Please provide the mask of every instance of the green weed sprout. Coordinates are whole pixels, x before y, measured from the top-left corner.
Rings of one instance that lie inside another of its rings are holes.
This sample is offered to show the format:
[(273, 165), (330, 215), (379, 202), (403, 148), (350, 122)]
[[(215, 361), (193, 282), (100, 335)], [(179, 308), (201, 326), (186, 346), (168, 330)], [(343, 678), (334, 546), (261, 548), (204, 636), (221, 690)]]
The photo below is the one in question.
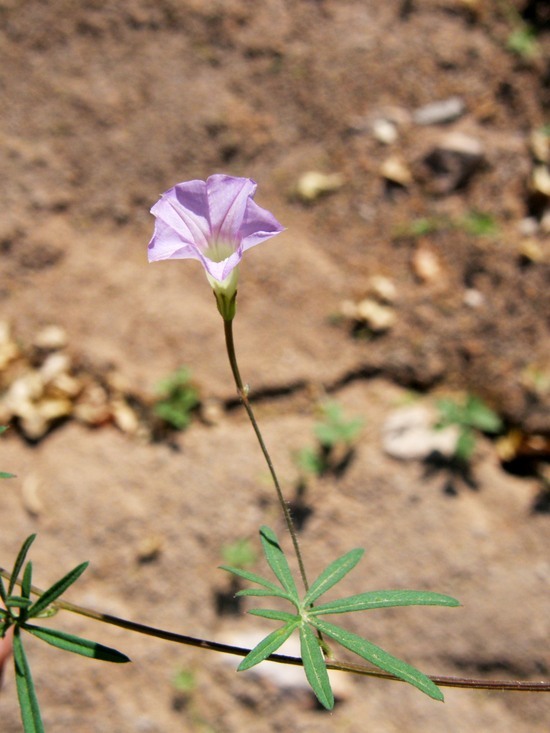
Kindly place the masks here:
[(436, 424), (438, 430), (454, 424), (459, 428), (459, 435), (455, 451), (455, 457), (464, 464), (469, 462), (475, 449), (477, 432), (496, 434), (502, 431), (503, 425), (501, 418), (479, 398), (469, 394), (462, 403), (448, 398), (438, 400), (437, 405), (439, 413), (439, 418)]
[(320, 703), (330, 711), (334, 706), (334, 699), (324, 657), (325, 646), (322, 636), (326, 636), (383, 670), (414, 686), (435, 700), (443, 701), (441, 690), (426, 675), (365, 639), (325, 620), (323, 616), (387, 607), (418, 605), (430, 605), (454, 607), (461, 605), (454, 598), (433, 592), (398, 590), (368, 592), (317, 605), (313, 604), (356, 566), (365, 551), (361, 549), (352, 550), (329, 565), (312, 584), (301, 600), (287, 561), (276, 535), (269, 527), (263, 526), (260, 530), (261, 541), (267, 562), (281, 585), (237, 567), (221, 566), (225, 570), (260, 586), (256, 589), (247, 589), (237, 592), (239, 596), (273, 597), (285, 599), (295, 607), (295, 613), (256, 608), (248, 610), (253, 615), (282, 622), (282, 626), (263, 639), (241, 662), (237, 671), (249, 669), (264, 660), (279, 648), (296, 631), (300, 631), (301, 655), (307, 680)]
[(245, 569), (254, 566), (257, 561), (258, 557), (257, 553), (249, 539), (239, 539), (222, 547), (222, 555), (224, 562), (230, 565), (241, 569)]
[(344, 461), (348, 455), (363, 426), (363, 420), (359, 418), (347, 419), (344, 415), (341, 405), (330, 400), (321, 406), (322, 415), (323, 419), (315, 424), (313, 432), (319, 444), (314, 448), (305, 448), (297, 453), (296, 460), (299, 467), (305, 472), (320, 476), (336, 466), (335, 454), (338, 448), (344, 451)]
[(182, 367), (173, 374), (160, 382), (156, 388), (161, 398), (154, 404), (154, 414), (176, 430), (184, 430), (190, 424), (192, 412), (200, 403), (198, 391), (190, 381), (190, 372), (186, 367)]
[(44, 729), (31, 671), (23, 645), (21, 632), (25, 631), (35, 637), (65, 651), (100, 660), (116, 663), (122, 663), (130, 661), (127, 656), (113, 649), (68, 633), (29, 623), (34, 618), (43, 618), (54, 614), (52, 604), (80, 577), (87, 567), (89, 563), (82, 563), (64, 576), (45, 591), (33, 602), (31, 598), (32, 572), (32, 562), (27, 562), (24, 569), (19, 595), (14, 592), (18, 577), (25, 562), (27, 554), (36, 536), (33, 534), (26, 539), (17, 556), (7, 589), (0, 576), (0, 597), (4, 605), (0, 610), (0, 638), (3, 638), (10, 627), (14, 627), (13, 645), (16, 685), (24, 731), (28, 733), (43, 733)]

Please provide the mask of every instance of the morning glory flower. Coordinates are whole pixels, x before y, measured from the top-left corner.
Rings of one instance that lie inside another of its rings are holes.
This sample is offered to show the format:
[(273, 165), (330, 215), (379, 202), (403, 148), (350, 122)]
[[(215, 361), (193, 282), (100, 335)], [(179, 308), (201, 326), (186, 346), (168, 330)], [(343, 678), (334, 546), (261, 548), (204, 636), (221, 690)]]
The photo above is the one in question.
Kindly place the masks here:
[(158, 202), (151, 208), (151, 212), (156, 218), (153, 236), (148, 246), (148, 258), (150, 262), (168, 259), (195, 259), (201, 262), (215, 294), (220, 312), (227, 321), (234, 317), (239, 264), (245, 251), (281, 232), (283, 228), (271, 213), (257, 205), (253, 200), (257, 185), (252, 179), (216, 174), (209, 177), (206, 181), (194, 180), (177, 184), (163, 194)]

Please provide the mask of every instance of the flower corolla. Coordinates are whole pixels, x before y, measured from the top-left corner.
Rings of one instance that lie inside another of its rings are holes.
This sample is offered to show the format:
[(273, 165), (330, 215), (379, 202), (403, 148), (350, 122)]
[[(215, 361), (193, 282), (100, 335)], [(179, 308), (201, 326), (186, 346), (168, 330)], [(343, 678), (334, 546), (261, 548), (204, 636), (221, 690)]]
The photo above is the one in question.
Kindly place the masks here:
[(153, 236), (148, 246), (149, 262), (168, 259), (195, 259), (201, 262), (216, 296), (218, 307), (223, 317), (229, 320), (234, 316), (239, 263), (245, 251), (279, 233), (284, 229), (271, 213), (257, 205), (253, 200), (258, 185), (251, 179), (214, 174), (205, 181), (195, 180), (179, 183), (164, 193), (150, 211), (156, 218)]

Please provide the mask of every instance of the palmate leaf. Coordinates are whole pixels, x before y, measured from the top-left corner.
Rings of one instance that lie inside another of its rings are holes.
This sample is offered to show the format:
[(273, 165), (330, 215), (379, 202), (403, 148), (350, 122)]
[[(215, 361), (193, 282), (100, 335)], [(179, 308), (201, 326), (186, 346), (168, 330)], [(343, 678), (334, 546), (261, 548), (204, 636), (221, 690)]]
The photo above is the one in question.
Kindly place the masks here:
[(342, 613), (388, 607), (423, 605), (455, 607), (460, 606), (459, 602), (452, 597), (432, 592), (404, 590), (380, 591), (368, 592), (325, 603), (308, 610), (308, 615), (321, 615)]
[(30, 669), (20, 636), (20, 630), (16, 626), (13, 639), (13, 650), (15, 669), (16, 685), (21, 713), (21, 716), (25, 733), (44, 733), (44, 728), (42, 720)]
[(291, 572), (288, 563), (275, 533), (268, 526), (262, 526), (260, 530), (260, 535), (262, 544), (267, 561), (271, 568), (283, 587), (292, 597), (297, 607), (299, 603), (298, 592)]
[(116, 650), (92, 641), (85, 639), (57, 630), (26, 624), (22, 627), (28, 632), (40, 639), (60, 649), (87, 657), (114, 663), (123, 663), (131, 661), (127, 656)]
[(238, 671), (243, 671), (256, 665), (264, 660), (284, 643), (296, 629), (300, 625), (301, 621), (298, 616), (293, 616), (293, 619), (282, 627), (276, 630), (263, 639), (257, 646), (252, 649), (239, 665)]
[(355, 549), (342, 556), (329, 565), (318, 577), (310, 587), (304, 598), (303, 602), (304, 606), (311, 604), (318, 598), (337, 583), (356, 566), (364, 554), (364, 549)]
[(300, 629), (301, 655), (306, 676), (309, 683), (319, 702), (328, 710), (332, 710), (334, 706), (334, 699), (324, 658), (319, 643), (318, 639), (309, 625), (303, 624)]
[(42, 594), (28, 610), (29, 617), (36, 616), (44, 610), (60, 596), (69, 587), (78, 579), (90, 564), (86, 562), (79, 565), (54, 584)]
[(8, 586), (8, 595), (11, 595), (16, 583), (21, 569), (24, 563), (29, 550), (36, 537), (36, 534), (31, 534), (24, 542), (16, 558)]
[(324, 634), (381, 669), (394, 675), (400, 679), (411, 684), (432, 698), (440, 701), (444, 699), (440, 689), (423, 673), (401, 660), (389, 654), (379, 647), (353, 633), (316, 617), (310, 619), (311, 624)]

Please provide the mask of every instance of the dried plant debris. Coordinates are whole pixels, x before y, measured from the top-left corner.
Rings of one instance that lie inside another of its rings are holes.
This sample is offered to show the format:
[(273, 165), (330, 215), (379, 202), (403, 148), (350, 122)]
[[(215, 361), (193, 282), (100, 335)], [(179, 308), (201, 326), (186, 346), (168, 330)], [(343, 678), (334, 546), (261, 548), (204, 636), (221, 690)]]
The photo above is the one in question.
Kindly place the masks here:
[(0, 321), (0, 422), (13, 425), (27, 441), (38, 442), (63, 421), (74, 420), (94, 428), (111, 424), (126, 434), (155, 439), (171, 428), (157, 415), (155, 397), (135, 395), (116, 373), (101, 374), (89, 366), (76, 363), (68, 350), (68, 337), (63, 329), (55, 325), (48, 326), (35, 335), (29, 348), (22, 347), (14, 337), (8, 323)]

